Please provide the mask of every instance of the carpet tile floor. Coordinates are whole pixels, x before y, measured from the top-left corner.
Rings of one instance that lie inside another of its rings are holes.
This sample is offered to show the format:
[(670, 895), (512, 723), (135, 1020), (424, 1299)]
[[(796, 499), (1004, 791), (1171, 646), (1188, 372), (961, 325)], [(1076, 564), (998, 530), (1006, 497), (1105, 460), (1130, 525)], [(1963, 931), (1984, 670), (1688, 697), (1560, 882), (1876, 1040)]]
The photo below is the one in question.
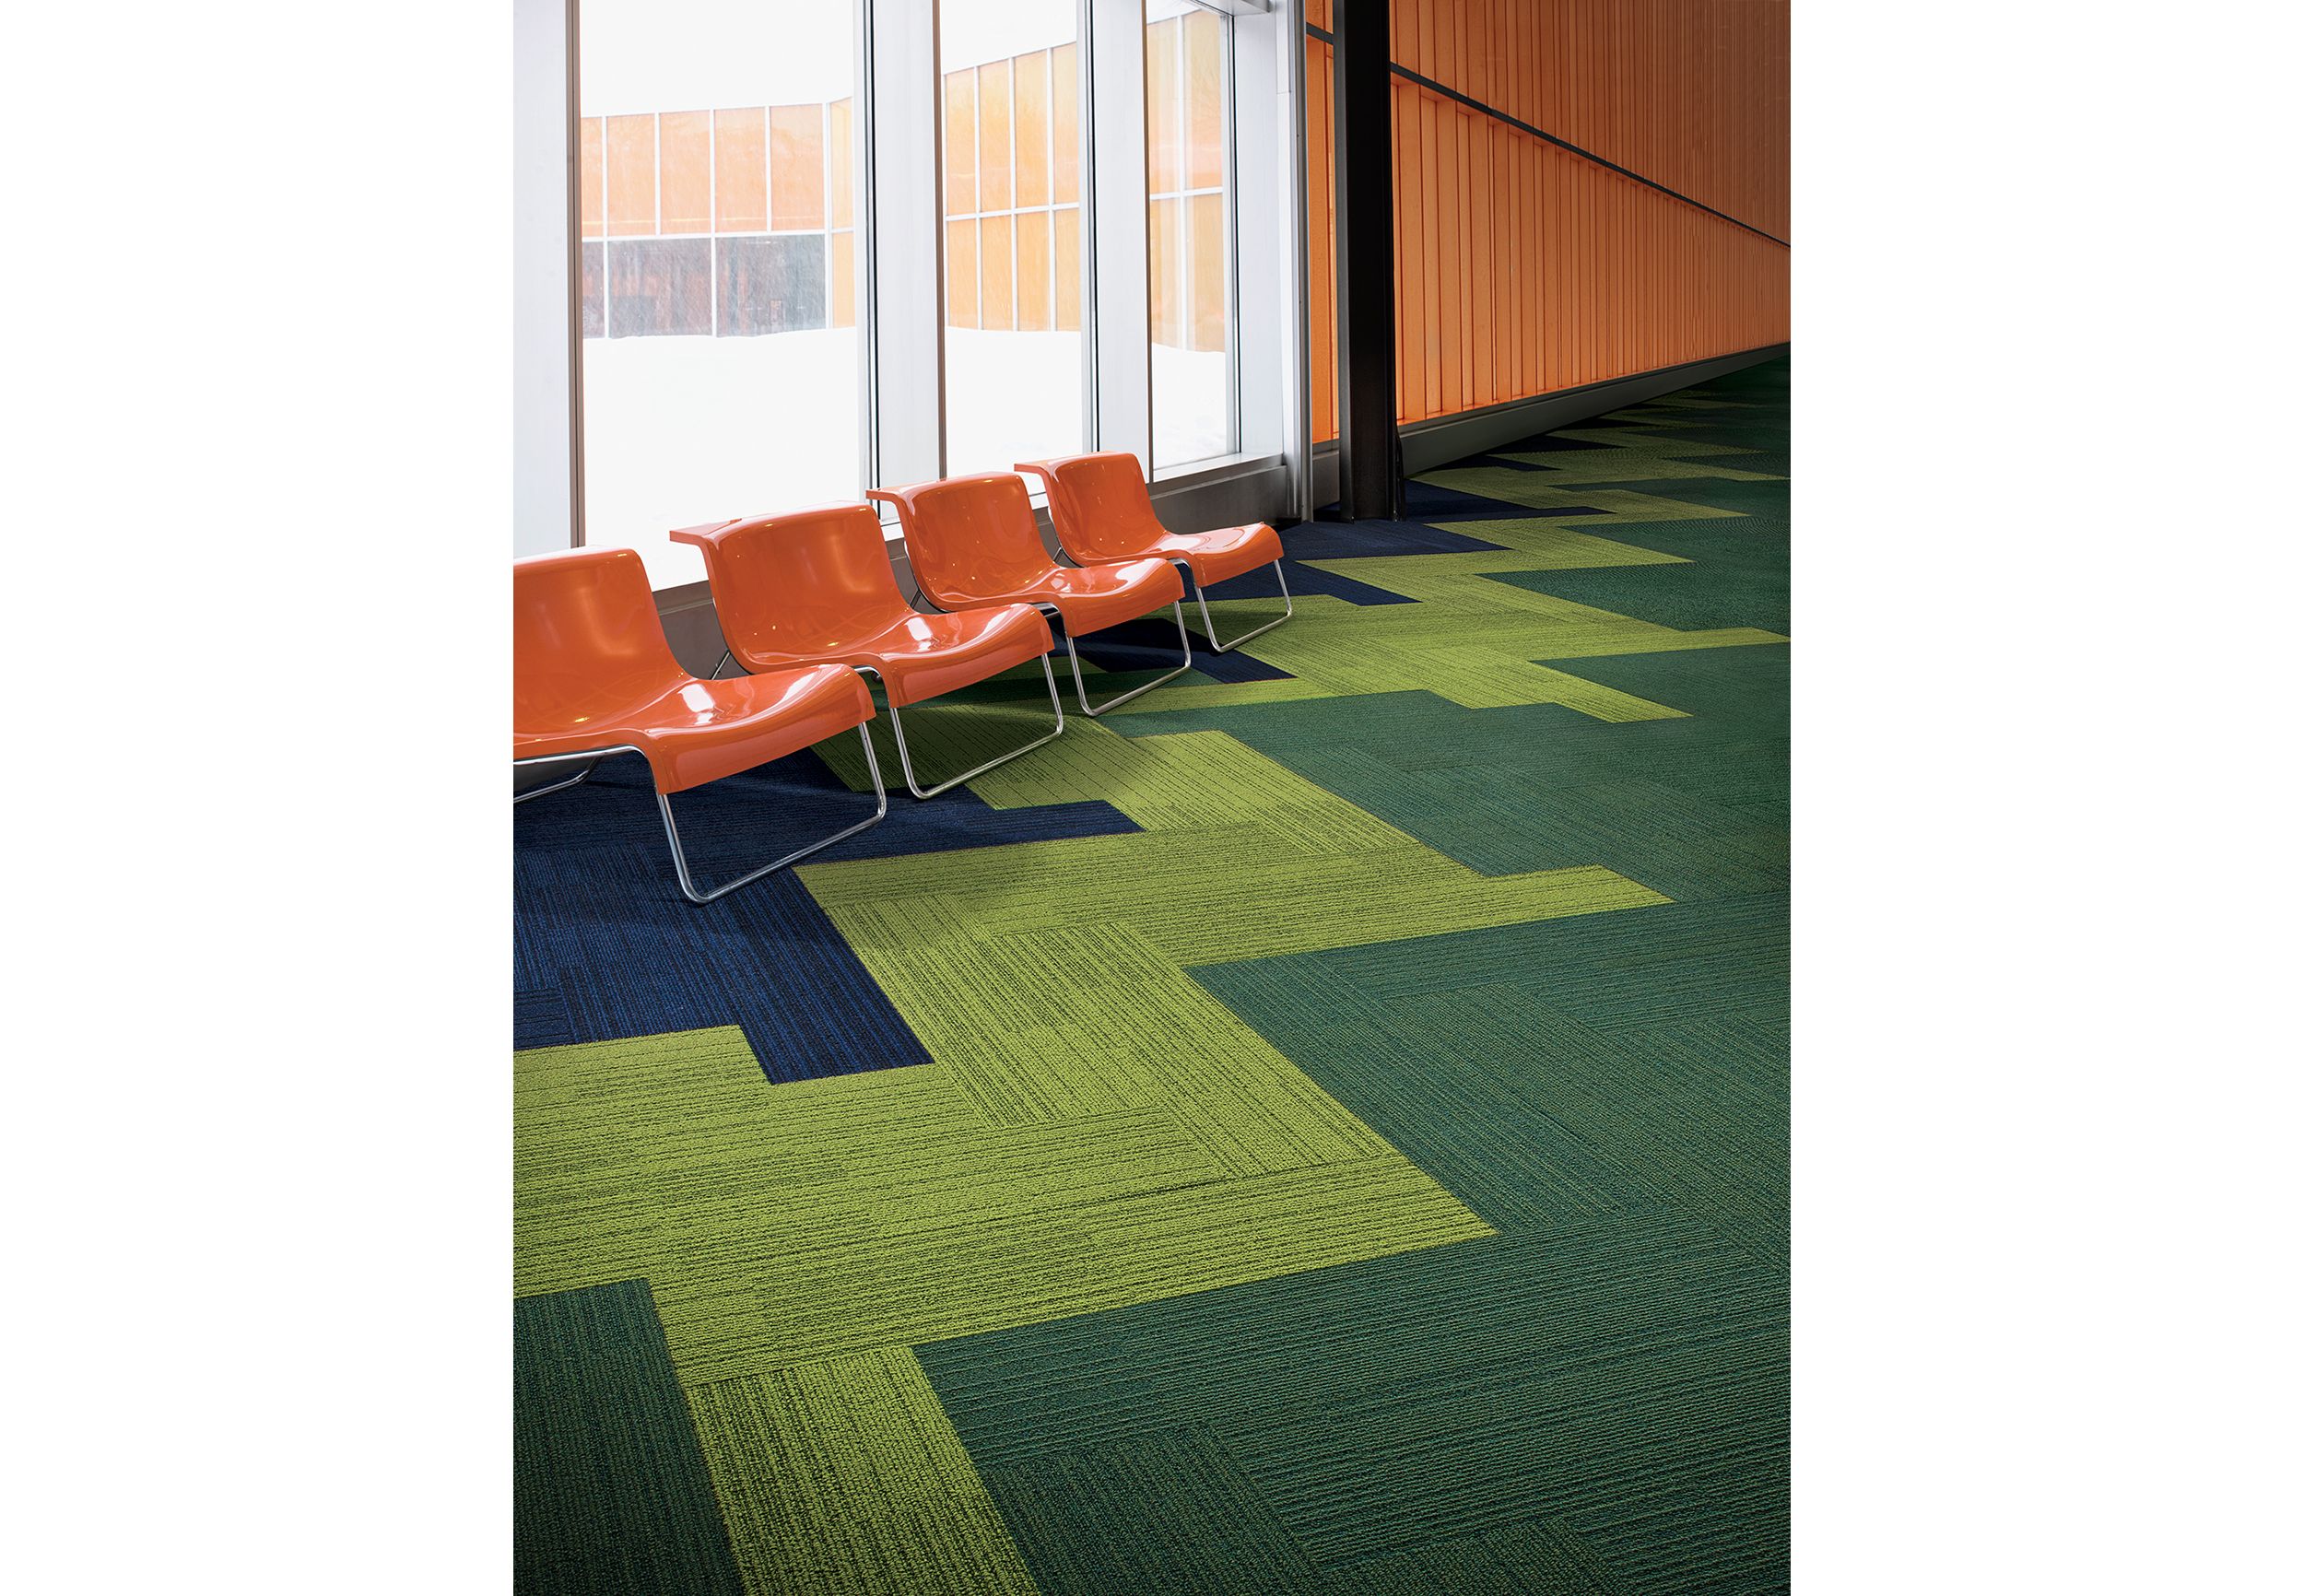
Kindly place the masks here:
[[(1407, 520), (1289, 528), (1290, 623), (927, 805), (897, 793), (883, 826), (708, 908), (678, 899), (643, 773), (620, 769), (515, 811), (515, 1542), (523, 1592), (1239, 1592), (1245, 1596), (1742, 1596), (1787, 1587), (1788, 362), (1776, 361), (1430, 473), (1409, 486)], [(852, 737), (677, 798), (684, 838), (708, 879), (856, 811), (863, 763)], [(923, 769), (952, 769), (1035, 733), (1047, 700), (1035, 668), (906, 716)], [(1086, 651), (1099, 698), (1159, 668), (1160, 624), (1117, 629)], [(1278, 591), (1261, 576), (1218, 590), (1228, 634), (1273, 614)]]

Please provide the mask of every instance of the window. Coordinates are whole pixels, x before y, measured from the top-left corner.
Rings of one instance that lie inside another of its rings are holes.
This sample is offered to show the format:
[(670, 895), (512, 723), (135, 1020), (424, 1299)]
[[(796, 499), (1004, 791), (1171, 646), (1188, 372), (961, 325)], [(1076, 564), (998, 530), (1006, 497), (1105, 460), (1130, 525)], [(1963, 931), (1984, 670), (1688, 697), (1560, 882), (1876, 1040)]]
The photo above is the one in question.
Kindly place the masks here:
[(1233, 452), (1239, 446), (1231, 331), (1233, 250), (1228, 118), (1230, 38), (1228, 18), (1178, 0), (1152, 0), (1146, 8), (1147, 171), (1154, 465), (1167, 466)]
[(686, 524), (860, 496), (863, 477), (855, 296), (857, 191), (852, 157), (855, 10), (839, 0), (580, 0), (579, 123), (585, 543), (641, 548), (658, 588), (701, 579), (700, 557), (664, 534)]
[[(586, 544), (639, 548), (659, 591), (699, 581), (701, 557), (665, 535), (684, 525), (858, 498), (873, 484), (990, 470), (1090, 447), (1132, 451), (1167, 475), (1243, 452), (1256, 464), (1222, 474), (1238, 494), (1309, 493), (1296, 291), (1302, 203), (1289, 83), (1302, 39), (1284, 8), (1225, 14), (1215, 0), (1149, 0), (1143, 9), (1052, 0), (579, 0), (514, 8), (524, 74), (517, 139), (520, 412), (515, 546), (548, 549), (574, 522)], [(869, 100), (880, 120), (867, 148), (860, 108)]]
[(953, 475), (1009, 468), (1019, 460), (1073, 452), (1084, 448), (1084, 369), (1078, 15), (1075, 0), (945, 0), (939, 10), (944, 167), (946, 471)]

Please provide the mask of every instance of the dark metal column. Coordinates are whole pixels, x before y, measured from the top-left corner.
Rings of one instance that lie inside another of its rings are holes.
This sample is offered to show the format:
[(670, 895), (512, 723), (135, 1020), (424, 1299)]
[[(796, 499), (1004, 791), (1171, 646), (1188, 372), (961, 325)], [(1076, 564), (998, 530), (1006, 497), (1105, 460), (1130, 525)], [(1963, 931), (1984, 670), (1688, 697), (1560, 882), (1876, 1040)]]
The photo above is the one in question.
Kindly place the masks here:
[(1395, 399), (1393, 246), (1389, 0), (1336, 0), (1334, 19), (1337, 320), (1336, 360), (1340, 458), (1339, 498), (1344, 520), (1395, 518), (1402, 510)]

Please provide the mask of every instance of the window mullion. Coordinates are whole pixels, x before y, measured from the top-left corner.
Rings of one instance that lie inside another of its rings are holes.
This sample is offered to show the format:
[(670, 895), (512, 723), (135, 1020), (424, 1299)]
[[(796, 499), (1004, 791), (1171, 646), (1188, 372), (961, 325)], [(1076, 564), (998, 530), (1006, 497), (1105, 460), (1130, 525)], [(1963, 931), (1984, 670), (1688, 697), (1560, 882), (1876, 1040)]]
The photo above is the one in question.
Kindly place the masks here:
[(877, 446), (873, 474), (880, 483), (909, 483), (944, 475), (944, 243), (942, 219), (942, 97), (935, 29), (921, 26), (918, 8), (908, 0), (860, 0), (871, 9), (869, 55), (862, 65), (873, 96), (867, 111), (870, 217), (863, 229), (869, 261), (860, 314), (869, 308), (870, 392)]
[(1083, 305), (1093, 304), (1089, 431), (1096, 449), (1135, 452), (1149, 470), (1152, 459), (1148, 175), (1146, 139), (1146, 26), (1142, 0), (1084, 0), (1087, 103), (1084, 112), (1083, 234), (1093, 239), (1093, 266)]

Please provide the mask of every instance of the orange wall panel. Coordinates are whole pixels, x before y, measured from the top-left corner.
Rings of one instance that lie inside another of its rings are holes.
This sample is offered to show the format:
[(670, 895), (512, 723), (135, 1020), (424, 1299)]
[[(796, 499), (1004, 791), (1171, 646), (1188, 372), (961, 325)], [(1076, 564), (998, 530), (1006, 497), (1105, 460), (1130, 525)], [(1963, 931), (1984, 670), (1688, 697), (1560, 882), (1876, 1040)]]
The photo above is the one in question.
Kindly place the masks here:
[[(1309, 311), (1311, 431), (1315, 442), (1337, 437), (1334, 348), (1336, 306), (1334, 270), (1334, 129), (1332, 111), (1334, 59), (1331, 48), (1321, 41), (1308, 38), (1306, 83), (1307, 144), (1310, 170), (1307, 185), (1310, 307)], [(1316, 24), (1324, 25), (1328, 16), (1325, 5), (1314, 0), (1307, 11)]]
[(1789, 239), (1788, 5), (1785, 0), (1545, 0), (1538, 6), (1499, 0), (1393, 0), (1393, 61), (1402, 66), (1780, 239)]
[[(1422, 124), (1417, 97), (1411, 86), (1395, 81), (1392, 98), (1397, 145), (1393, 174), (1395, 217), (1394, 278), (1400, 298), (1394, 351), (1401, 416), (1412, 418), (1425, 414), (1424, 365), (1419, 335), (1423, 328), (1425, 266), (1422, 255), (1425, 235), (1422, 224)], [(1402, 26), (1402, 10), (1393, 11), (1395, 30)]]
[[(1395, 336), (1400, 417), (1414, 421), (1764, 346), (1789, 337), (1789, 237), (1785, 61), (1788, 8), (1782, 0), (1393, 0), (1393, 63), (1479, 102), (1486, 111), (1401, 78), (1393, 83)], [(1306, 40), (1313, 436), (1335, 436), (1333, 54), (1323, 41)], [(1332, 6), (1311, 0), (1306, 17), (1315, 28), (1332, 27)], [(1630, 170), (1635, 178), (1560, 147), (1564, 142)], [(1181, 142), (1188, 168), (1199, 142), (1188, 133)], [(1186, 314), (1199, 336), (1197, 293)]]

